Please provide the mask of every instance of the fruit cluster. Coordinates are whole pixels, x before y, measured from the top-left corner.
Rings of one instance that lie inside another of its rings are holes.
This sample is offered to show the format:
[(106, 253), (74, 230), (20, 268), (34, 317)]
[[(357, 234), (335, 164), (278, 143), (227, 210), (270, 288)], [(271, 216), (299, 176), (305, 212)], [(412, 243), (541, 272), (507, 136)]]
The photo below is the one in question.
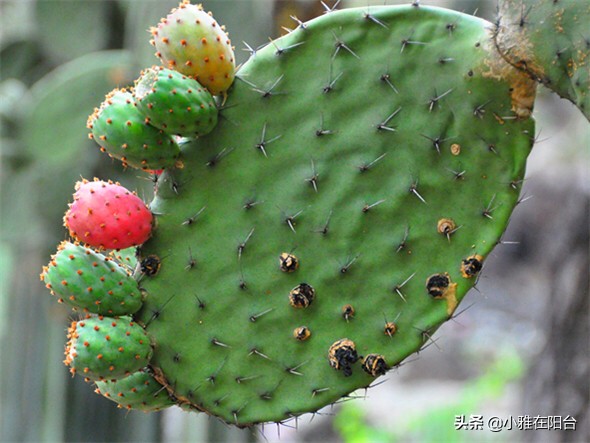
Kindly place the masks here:
[[(116, 183), (96, 179), (79, 181), (69, 208), (64, 217), (64, 223), (73, 241), (63, 241), (40, 276), (50, 292), (82, 314), (82, 319), (72, 322), (69, 330), (64, 363), (69, 366), (71, 374), (83, 374), (86, 380), (97, 382), (97, 392), (115, 401), (122, 407), (155, 410), (175, 404), (173, 399), (154, 378), (153, 371), (147, 366), (153, 354), (153, 340), (143, 326), (131, 317), (142, 307), (146, 295), (138, 285), (137, 274), (153, 269), (151, 262), (137, 263), (134, 250), (150, 238), (154, 224), (152, 212), (136, 194)], [(218, 95), (225, 94), (234, 79), (235, 65), (231, 43), (223, 28), (201, 7), (184, 1), (152, 30), (158, 57), (169, 67), (153, 66), (144, 70), (131, 88), (118, 88), (108, 93), (104, 101), (87, 120), (90, 135), (110, 157), (119, 159), (125, 165), (159, 175), (163, 169), (182, 166), (181, 153), (178, 142), (181, 138), (195, 138), (208, 134), (218, 123)]]

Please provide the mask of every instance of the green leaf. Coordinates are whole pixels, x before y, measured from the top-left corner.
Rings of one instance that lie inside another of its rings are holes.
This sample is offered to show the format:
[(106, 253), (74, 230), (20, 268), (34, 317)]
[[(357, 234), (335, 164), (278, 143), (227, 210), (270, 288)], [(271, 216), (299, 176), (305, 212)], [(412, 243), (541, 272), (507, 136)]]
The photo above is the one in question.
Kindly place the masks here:
[(61, 61), (71, 60), (86, 53), (97, 51), (106, 48), (109, 33), (108, 20), (108, 14), (109, 2), (95, 1), (52, 0), (54, 1), (36, 1), (35, 10), (41, 46), (48, 52), (57, 59)]
[(40, 162), (48, 166), (72, 162), (84, 153), (84, 149), (92, 149), (97, 145), (88, 139), (86, 125), (87, 118), (98, 104), (103, 100), (105, 93), (117, 86), (121, 87), (129, 84), (132, 78), (129, 60), (130, 56), (126, 51), (104, 51), (86, 55), (63, 65), (50, 73), (34, 85), (31, 91), (31, 102), (27, 117), (23, 126), (23, 135), (27, 148), (27, 152)]

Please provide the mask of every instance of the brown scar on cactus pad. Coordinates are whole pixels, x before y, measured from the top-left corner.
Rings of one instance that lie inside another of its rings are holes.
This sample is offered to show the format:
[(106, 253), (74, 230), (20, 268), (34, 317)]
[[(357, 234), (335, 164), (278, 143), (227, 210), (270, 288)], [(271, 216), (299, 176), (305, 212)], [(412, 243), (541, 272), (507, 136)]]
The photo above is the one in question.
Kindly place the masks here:
[(479, 69), (482, 76), (509, 82), (510, 88), (506, 91), (511, 98), (512, 106), (512, 111), (520, 118), (527, 118), (531, 116), (533, 110), (536, 93), (537, 83), (526, 74), (522, 72), (515, 70), (513, 66), (506, 62), (506, 60), (493, 49), (493, 45), (489, 40), (485, 40), (481, 45), (486, 47), (487, 55), (482, 65)]
[(499, 4), (498, 19), (493, 37), (493, 41), (498, 53), (509, 63), (517, 68), (534, 80), (542, 84), (576, 105), (589, 120), (590, 118), (590, 36), (587, 31), (590, 21), (590, 5), (587, 1), (569, 0), (501, 0)]
[(481, 271), (483, 264), (483, 256), (475, 254), (462, 260), (461, 265), (461, 275), (465, 278), (471, 278), (477, 275)]
[(447, 314), (450, 315), (454, 312), (458, 304), (456, 293), (457, 289), (457, 283), (452, 282), (448, 273), (430, 275), (426, 282), (426, 288), (429, 295), (435, 299), (444, 299), (447, 304)]

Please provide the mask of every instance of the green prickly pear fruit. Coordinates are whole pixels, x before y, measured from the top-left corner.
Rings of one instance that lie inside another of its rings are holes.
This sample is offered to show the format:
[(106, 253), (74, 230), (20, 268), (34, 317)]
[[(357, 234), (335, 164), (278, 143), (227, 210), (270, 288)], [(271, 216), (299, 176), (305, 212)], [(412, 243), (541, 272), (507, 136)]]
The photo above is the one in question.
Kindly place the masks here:
[(132, 374), (147, 365), (153, 352), (150, 338), (147, 333), (139, 324), (132, 321), (131, 317), (119, 317), (115, 318), (99, 316), (100, 317), (90, 317), (71, 324), (68, 333), (69, 340), (66, 347), (64, 363), (69, 367), (72, 374), (78, 373), (90, 380), (120, 379)]
[(121, 160), (124, 165), (146, 170), (153, 170), (162, 169), (174, 166), (178, 161), (180, 151), (177, 144), (171, 136), (148, 124), (142, 113), (137, 109), (132, 93), (124, 89), (115, 89), (108, 94), (103, 102), (88, 119), (87, 126), (92, 131), (90, 137), (100, 145), (103, 152), (107, 152), (110, 156)]
[(170, 134), (174, 134), (185, 137), (201, 136), (209, 133), (216, 126), (218, 111), (214, 100), (208, 90), (202, 86), (199, 82), (176, 71), (159, 67), (154, 67), (145, 70), (136, 82), (133, 94), (136, 100), (137, 107), (146, 117), (150, 124)]
[(174, 400), (169, 396), (168, 392), (156, 379), (152, 373), (148, 368), (144, 368), (122, 379), (97, 381), (95, 392), (102, 395), (118, 404), (120, 408), (133, 409), (140, 410), (145, 412), (158, 411), (171, 406), (175, 404)]
[(215, 21), (210, 13), (206, 13), (200, 5), (192, 5), (188, 0), (184, 1), (156, 26), (151, 28), (153, 38), (151, 42), (157, 49), (156, 55), (161, 59), (164, 65), (181, 73), (196, 79), (214, 95), (225, 93), (232, 84), (235, 74), (235, 63), (233, 49), (224, 28)]
[(58, 251), (52, 258), (48, 266), (44, 267), (41, 277), (53, 295), (59, 296), (59, 301), (91, 313), (117, 316), (135, 313), (142, 306), (142, 295), (135, 280), (126, 269), (119, 265), (112, 259), (81, 245), (64, 241), (58, 246)]

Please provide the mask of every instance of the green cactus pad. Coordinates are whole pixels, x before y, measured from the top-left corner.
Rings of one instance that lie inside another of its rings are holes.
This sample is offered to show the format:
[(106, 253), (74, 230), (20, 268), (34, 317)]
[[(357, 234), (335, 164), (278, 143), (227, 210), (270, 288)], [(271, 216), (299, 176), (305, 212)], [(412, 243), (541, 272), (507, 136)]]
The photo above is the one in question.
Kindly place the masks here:
[(464, 260), (486, 257), (499, 240), (516, 203), (535, 129), (530, 116), (536, 84), (491, 52), (488, 23), (476, 18), (435, 8), (409, 6), (353, 9), (329, 13), (258, 50), (239, 72), (214, 131), (182, 147), (186, 168), (166, 170), (159, 180), (151, 207), (159, 227), (140, 251), (141, 257), (160, 257), (158, 271), (141, 280), (149, 296), (138, 316), (157, 343), (151, 365), (157, 372), (159, 381), (186, 407), (208, 412), (240, 427), (266, 421), (280, 421), (321, 408), (356, 389), (370, 385), (375, 378), (424, 346), (440, 324), (449, 319), (477, 277), (475, 271), (463, 277)]
[(150, 338), (144, 329), (129, 317), (120, 317), (116, 318), (99, 316), (101, 317), (92, 317), (76, 322), (72, 322), (68, 335), (69, 341), (66, 348), (64, 363), (70, 367), (73, 374), (77, 373), (91, 380), (107, 380), (123, 378), (146, 366), (152, 355), (152, 347)]
[(88, 119), (87, 127), (92, 131), (91, 136), (109, 155), (122, 161), (124, 165), (140, 169), (156, 170), (171, 167), (175, 165), (180, 152), (178, 146), (171, 136), (145, 122), (144, 116), (136, 107), (132, 93), (122, 89), (115, 89), (106, 96), (105, 100)]
[(590, 2), (581, 0), (501, 0), (498, 26), (495, 39), (498, 49), (510, 63), (528, 73), (534, 78), (558, 94), (574, 103), (590, 121)]
[(135, 313), (142, 306), (142, 296), (136, 281), (127, 270), (119, 265), (112, 259), (89, 248), (68, 242), (62, 242), (41, 277), (53, 294), (59, 297), (59, 301), (95, 314), (110, 315), (123, 315)]
[(136, 372), (120, 380), (105, 380), (96, 382), (97, 387), (96, 392), (106, 397), (115, 402), (122, 408), (141, 410), (147, 412), (161, 410), (176, 404), (163, 386), (157, 382), (151, 372), (147, 368)]
[(154, 67), (144, 71), (141, 76), (136, 82), (134, 93), (138, 109), (149, 119), (150, 124), (168, 133), (188, 137), (200, 136), (209, 133), (216, 126), (218, 112), (215, 102), (209, 91), (195, 80), (175, 71), (158, 67)]

